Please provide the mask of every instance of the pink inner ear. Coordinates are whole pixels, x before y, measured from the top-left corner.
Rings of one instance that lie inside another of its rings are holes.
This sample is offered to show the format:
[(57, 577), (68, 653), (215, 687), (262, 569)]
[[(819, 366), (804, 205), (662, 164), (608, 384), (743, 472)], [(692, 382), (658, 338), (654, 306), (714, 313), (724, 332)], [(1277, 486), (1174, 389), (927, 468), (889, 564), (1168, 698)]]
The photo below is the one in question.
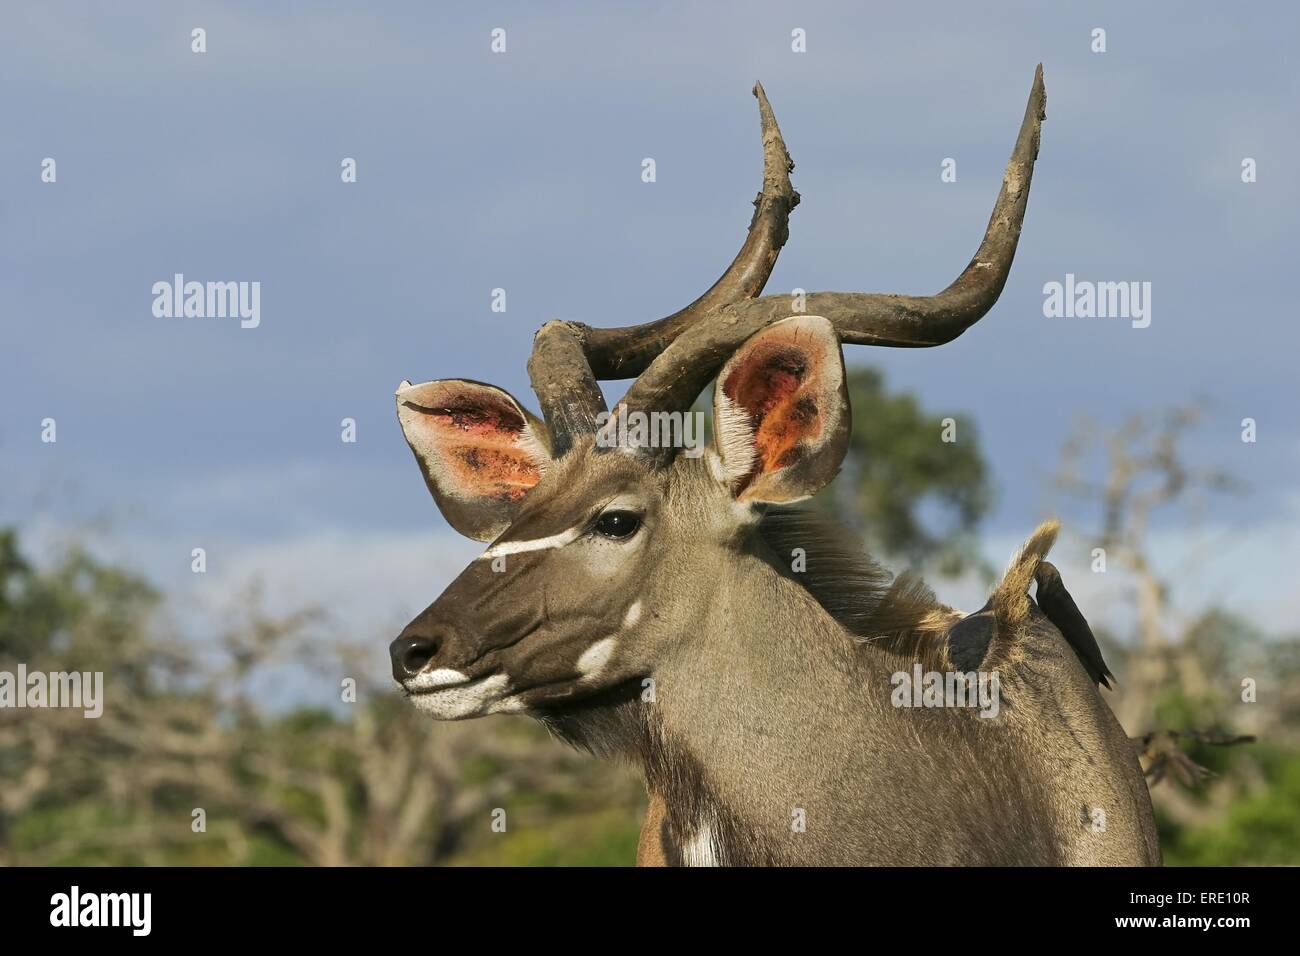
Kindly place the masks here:
[(460, 496), (512, 501), (522, 498), (540, 479), (540, 470), (532, 454), (518, 444), (527, 423), (517, 410), (491, 396), (461, 395), (435, 407), (426, 407), (407, 402), (408, 406), (421, 413), (415, 424), (420, 433), (420, 442), (447, 485)]
[(723, 385), (723, 394), (750, 414), (753, 423), (757, 473), (766, 473), (794, 464), (804, 452), (805, 443), (818, 437), (823, 429), (815, 383), (820, 382), (827, 357), (824, 349), (810, 351), (774, 334), (768, 339), (758, 342), (735, 365)]

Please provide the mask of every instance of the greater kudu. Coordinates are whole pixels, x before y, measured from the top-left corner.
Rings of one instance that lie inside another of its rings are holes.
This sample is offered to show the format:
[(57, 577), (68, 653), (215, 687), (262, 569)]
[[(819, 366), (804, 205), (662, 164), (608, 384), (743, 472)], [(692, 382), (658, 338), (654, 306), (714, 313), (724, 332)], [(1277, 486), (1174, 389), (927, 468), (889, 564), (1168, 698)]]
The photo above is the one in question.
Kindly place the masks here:
[[(850, 426), (840, 343), (910, 347), (937, 346), (959, 335), (992, 307), (1005, 284), (1021, 230), (1046, 105), (1040, 66), (987, 231), (974, 259), (947, 289), (932, 297), (850, 293), (810, 293), (798, 315), (788, 295), (759, 296), (787, 236), (787, 216), (800, 199), (788, 180), (792, 165), (763, 89), (758, 85), (765, 175), (745, 244), (723, 276), (690, 306), (657, 322), (613, 330), (554, 320), (538, 331), (528, 369), (545, 421), (493, 386), (459, 379), (400, 385), (398, 417), (433, 496), (452, 527), (491, 544), (391, 645), (392, 670), (417, 708), (440, 720), (519, 712), (540, 719), (559, 737), (593, 753), (630, 759), (643, 771), (651, 801), (638, 861), (696, 864), (1148, 864), (1160, 862), (1149, 798), (1134, 751), (1096, 688), (1108, 675), (1086, 625), (1045, 557), (1056, 523), (1037, 529), (980, 612), (966, 616), (938, 603), (920, 581), (891, 578), (850, 542), (809, 515), (783, 507), (817, 492), (839, 470)], [(687, 410), (714, 376), (714, 445), (701, 458), (611, 437), (637, 413)], [(992, 709), (899, 704), (951, 704), (936, 681), (970, 672), (1000, 694)], [(638, 377), (609, 417), (597, 380)]]

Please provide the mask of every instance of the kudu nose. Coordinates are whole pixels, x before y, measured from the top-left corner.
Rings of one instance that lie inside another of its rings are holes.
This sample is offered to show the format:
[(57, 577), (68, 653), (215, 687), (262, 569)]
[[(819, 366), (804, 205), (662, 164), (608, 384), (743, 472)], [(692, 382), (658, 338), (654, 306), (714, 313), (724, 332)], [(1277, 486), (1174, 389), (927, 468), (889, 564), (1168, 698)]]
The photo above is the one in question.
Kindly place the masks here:
[(430, 635), (419, 635), (413, 636), (403, 635), (394, 640), (390, 645), (390, 654), (393, 676), (396, 681), (402, 682), (418, 674), (424, 667), (438, 652), (443, 642), (437, 637)]

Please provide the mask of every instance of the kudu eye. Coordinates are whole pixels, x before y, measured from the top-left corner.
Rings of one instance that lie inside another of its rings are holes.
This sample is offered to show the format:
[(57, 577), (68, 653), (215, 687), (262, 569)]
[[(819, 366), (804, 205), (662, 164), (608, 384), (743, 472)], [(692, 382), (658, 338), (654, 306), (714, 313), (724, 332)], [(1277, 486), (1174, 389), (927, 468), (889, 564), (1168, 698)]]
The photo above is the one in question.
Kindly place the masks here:
[(636, 532), (641, 522), (640, 516), (633, 512), (616, 510), (603, 513), (597, 520), (595, 526), (596, 532), (608, 538), (617, 539), (627, 538)]

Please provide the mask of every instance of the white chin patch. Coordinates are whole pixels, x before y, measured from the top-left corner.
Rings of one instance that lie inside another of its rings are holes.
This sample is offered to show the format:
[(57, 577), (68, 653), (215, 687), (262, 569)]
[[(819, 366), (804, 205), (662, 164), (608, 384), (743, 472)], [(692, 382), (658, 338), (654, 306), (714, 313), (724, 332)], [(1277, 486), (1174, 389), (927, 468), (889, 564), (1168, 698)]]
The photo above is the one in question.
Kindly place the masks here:
[(418, 691), (430, 690), (441, 687), (465, 684), (470, 683), (470, 678), (462, 672), (448, 668), (440, 668), (432, 671), (422, 672), (403, 683), (406, 689), (413, 692)]
[(438, 720), (453, 720), (480, 716), (494, 712), (494, 705), (501, 701), (507, 689), (508, 677), (504, 674), (496, 674), (474, 681), (450, 685), (428, 685), (434, 688), (419, 693), (416, 683), (423, 677), (432, 677), (438, 674), (457, 674), (446, 669), (419, 676), (406, 684), (408, 690), (415, 691), (410, 698), (416, 709)]
[(505, 696), (491, 705), (486, 713), (490, 714), (517, 714), (527, 712), (529, 708), (520, 695)]

